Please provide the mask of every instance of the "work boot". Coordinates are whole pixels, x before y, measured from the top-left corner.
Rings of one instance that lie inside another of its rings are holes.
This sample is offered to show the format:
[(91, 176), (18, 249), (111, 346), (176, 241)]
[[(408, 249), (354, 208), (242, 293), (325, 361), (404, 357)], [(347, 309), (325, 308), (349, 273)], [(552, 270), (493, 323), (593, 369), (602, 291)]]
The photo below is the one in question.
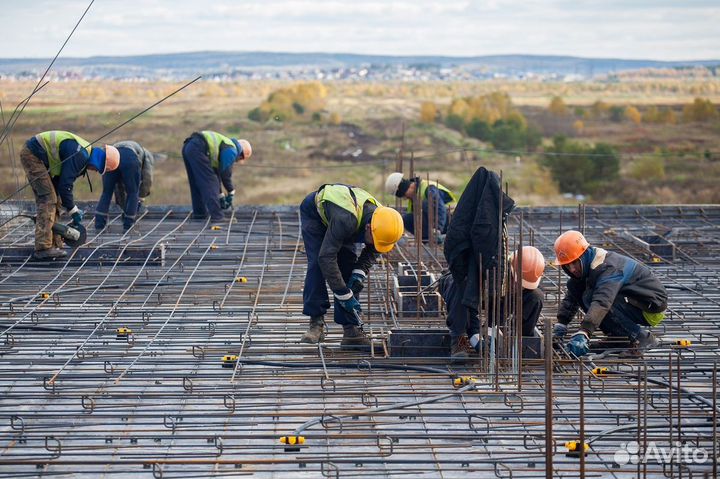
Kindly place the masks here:
[(650, 330), (643, 329), (638, 335), (632, 343), (633, 348), (640, 352), (655, 348), (661, 343)]
[(301, 343), (314, 344), (321, 342), (324, 338), (324, 330), (325, 324), (323, 315), (318, 317), (311, 317), (308, 330), (305, 332), (300, 340)]
[(60, 258), (64, 258), (67, 256), (67, 252), (65, 250), (57, 248), (50, 248), (38, 251), (35, 251), (33, 255), (33, 259), (39, 261), (49, 261)]
[(466, 360), (470, 357), (468, 352), (471, 347), (466, 336), (465, 335), (457, 337), (451, 337), (451, 361), (456, 362), (461, 362)]
[(370, 339), (362, 329), (353, 325), (343, 325), (343, 336), (341, 342), (341, 349), (346, 349), (363, 350), (370, 351), (371, 342)]

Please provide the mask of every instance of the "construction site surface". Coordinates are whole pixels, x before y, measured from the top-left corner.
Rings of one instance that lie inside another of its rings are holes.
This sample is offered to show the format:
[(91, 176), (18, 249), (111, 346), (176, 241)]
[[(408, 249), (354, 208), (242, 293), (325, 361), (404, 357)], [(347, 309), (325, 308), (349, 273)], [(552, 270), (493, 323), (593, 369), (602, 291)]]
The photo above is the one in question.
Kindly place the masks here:
[[(717, 361), (720, 350), (720, 206), (620, 206), (516, 209), (508, 221), (510, 244), (534, 244), (551, 260), (554, 239), (567, 228), (582, 229), (591, 244), (625, 254), (649, 265), (667, 288), (670, 299), (667, 317), (656, 330), (662, 345), (638, 357), (611, 348), (599, 349), (581, 362), (549, 347), (542, 356), (543, 337), (522, 357), (509, 324), (505, 338), (463, 364), (449, 362), (443, 303), (430, 285), (445, 268), (441, 246), (417, 244), (409, 234), (373, 268), (361, 297), (365, 327), (375, 345), (372, 353), (340, 349), (341, 327), (330, 320), (324, 342), (316, 346), (298, 343), (309, 322), (302, 312), (302, 291), (306, 265), (297, 207), (239, 207), (220, 228), (191, 218), (188, 207), (149, 207), (129, 233), (124, 233), (119, 212), (100, 235), (89, 229), (88, 243), (67, 258), (48, 265), (32, 262), (33, 222), (20, 217), (1, 228), (0, 239), (0, 477), (328, 477), (333, 478), (574, 477), (717, 477)], [(553, 324), (565, 281), (563, 272), (548, 266), (541, 284), (545, 301), (539, 329)], [(0, 213), (5, 220), (31, 204), (13, 203)]]

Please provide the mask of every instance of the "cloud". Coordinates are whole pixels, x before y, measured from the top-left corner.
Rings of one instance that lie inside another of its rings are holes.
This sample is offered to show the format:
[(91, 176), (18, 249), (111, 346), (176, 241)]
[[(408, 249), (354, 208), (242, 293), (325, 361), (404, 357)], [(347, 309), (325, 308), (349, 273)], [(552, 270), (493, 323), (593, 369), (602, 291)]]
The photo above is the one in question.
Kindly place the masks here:
[[(489, 1), (381, 0), (247, 0), (242, 2), (226, 0), (105, 0), (96, 2), (63, 53), (69, 56), (120, 55), (209, 50), (317, 51), (409, 55), (471, 55), (515, 53), (666, 59), (720, 58), (720, 8), (716, 1), (626, 0), (591, 1), (587, 0), (493, 0)], [(56, 52), (87, 5), (87, 0), (65, 0), (62, 4), (41, 0), (29, 0), (5, 6), (3, 15), (7, 20), (3, 35), (11, 40), (0, 43), (0, 57), (40, 56), (49, 58)]]

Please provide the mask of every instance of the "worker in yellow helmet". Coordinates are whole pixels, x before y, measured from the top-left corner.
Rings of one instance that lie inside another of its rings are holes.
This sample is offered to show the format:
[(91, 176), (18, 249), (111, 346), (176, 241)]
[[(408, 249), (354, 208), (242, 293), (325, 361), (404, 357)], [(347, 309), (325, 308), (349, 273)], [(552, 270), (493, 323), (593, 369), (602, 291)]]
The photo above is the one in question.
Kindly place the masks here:
[[(325, 325), (324, 316), (330, 306), (326, 282), (334, 294), (334, 321), (343, 326), (342, 348), (367, 350), (371, 344), (362, 329), (362, 323), (360, 319), (361, 307), (357, 297), (363, 288), (365, 279), (378, 254), (391, 251), (404, 232), (402, 216), (394, 209), (382, 206), (371, 194), (359, 188), (341, 184), (326, 184), (308, 195), (300, 205), (302, 233), (308, 264), (303, 293), (303, 313), (311, 318), (309, 328), (300, 341), (311, 344), (323, 341)], [(355, 244), (365, 244), (358, 258), (354, 250)]]

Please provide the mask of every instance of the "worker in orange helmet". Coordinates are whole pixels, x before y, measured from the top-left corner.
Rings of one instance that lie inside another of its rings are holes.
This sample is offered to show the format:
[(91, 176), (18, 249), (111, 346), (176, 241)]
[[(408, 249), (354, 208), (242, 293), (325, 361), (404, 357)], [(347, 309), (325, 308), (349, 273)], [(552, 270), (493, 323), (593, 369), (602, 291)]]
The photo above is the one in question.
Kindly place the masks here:
[(578, 332), (571, 337), (566, 347), (567, 351), (579, 357), (589, 353), (589, 339), (598, 327), (608, 336), (628, 338), (634, 348), (640, 351), (656, 346), (658, 341), (649, 329), (662, 322), (667, 305), (667, 292), (659, 280), (647, 266), (629, 257), (600, 248), (591, 246), (580, 232), (569, 229), (556, 239), (554, 246), (556, 262), (569, 277), (566, 294), (560, 305), (557, 315), (558, 323), (554, 326), (553, 335), (556, 340), (562, 341), (568, 332), (568, 326), (580, 308), (586, 313)]
[[(461, 361), (468, 358), (468, 350), (472, 348), (479, 352), (482, 346), (479, 330), (480, 326), (476, 313), (464, 306), (461, 301), (461, 297), (450, 273), (441, 277), (439, 289), (448, 309), (447, 322), (451, 337), (451, 360), (456, 361)], [(520, 270), (522, 289), (522, 336), (534, 336), (535, 328), (543, 307), (543, 292), (539, 287), (545, 267), (545, 259), (541, 252), (533, 246), (524, 246), (522, 250), (522, 268), (517, 268), (518, 258), (517, 253), (511, 253), (508, 260), (513, 278)]]
[(119, 164), (119, 151), (113, 146), (95, 147), (79, 136), (66, 131), (46, 131), (31, 137), (25, 144), (20, 153), (20, 159), (35, 197), (37, 212), (35, 231), (35, 251), (32, 258), (39, 261), (48, 261), (67, 256), (63, 248), (63, 241), (59, 234), (53, 233), (52, 227), (60, 215), (61, 204), (72, 219), (72, 225), (78, 227), (82, 225), (83, 211), (74, 203), (73, 190), (75, 180), (89, 169), (94, 170), (102, 174), (115, 170)]

